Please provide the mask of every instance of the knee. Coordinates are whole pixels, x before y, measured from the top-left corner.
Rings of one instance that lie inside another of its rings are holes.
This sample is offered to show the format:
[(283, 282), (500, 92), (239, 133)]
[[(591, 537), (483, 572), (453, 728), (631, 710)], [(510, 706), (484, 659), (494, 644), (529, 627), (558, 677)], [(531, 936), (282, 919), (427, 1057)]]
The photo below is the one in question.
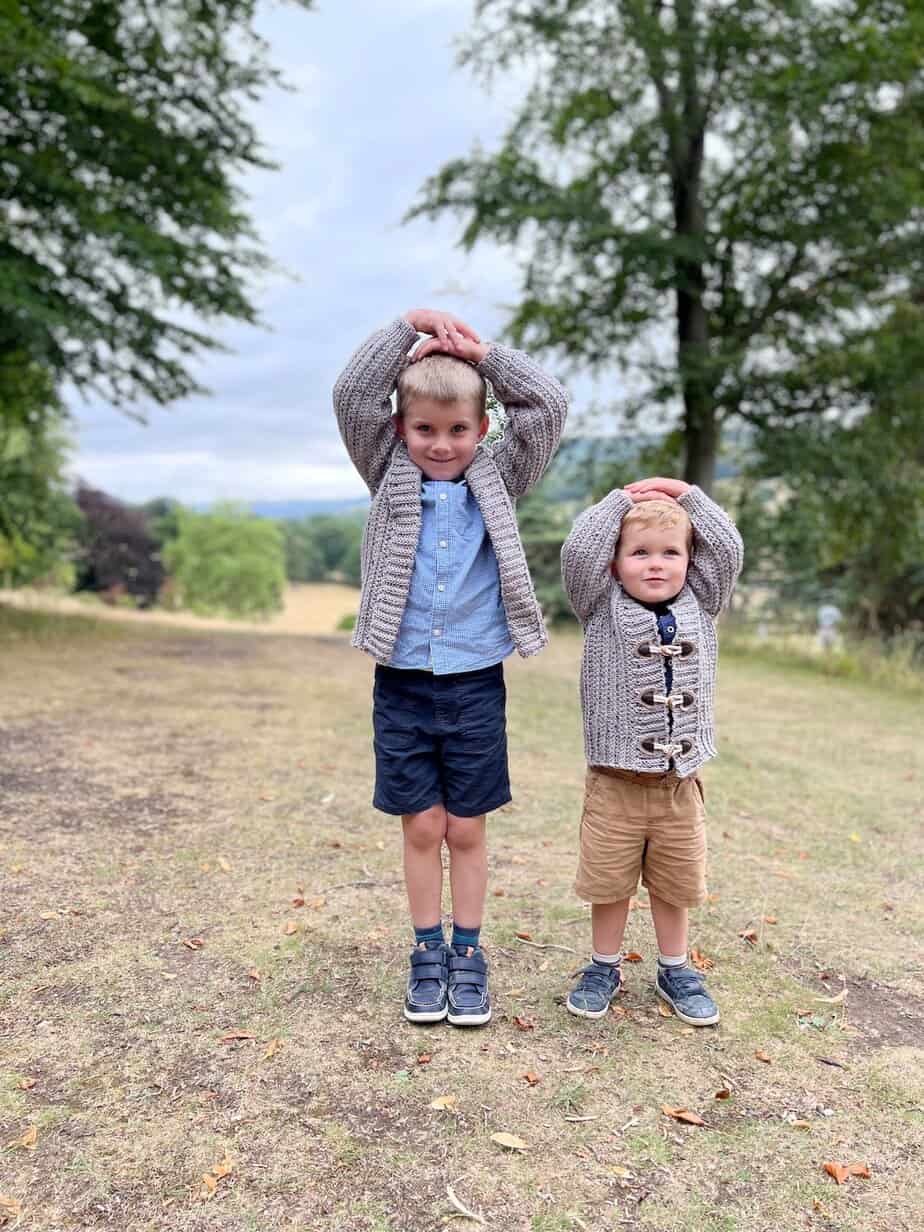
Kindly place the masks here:
[(439, 846), (446, 836), (446, 813), (443, 805), (436, 805), (421, 812), (404, 816), (402, 820), (406, 841), (417, 850), (425, 851)]
[(446, 842), (451, 852), (456, 853), (474, 852), (479, 850), (485, 845), (485, 817), (462, 818), (450, 815), (447, 817)]

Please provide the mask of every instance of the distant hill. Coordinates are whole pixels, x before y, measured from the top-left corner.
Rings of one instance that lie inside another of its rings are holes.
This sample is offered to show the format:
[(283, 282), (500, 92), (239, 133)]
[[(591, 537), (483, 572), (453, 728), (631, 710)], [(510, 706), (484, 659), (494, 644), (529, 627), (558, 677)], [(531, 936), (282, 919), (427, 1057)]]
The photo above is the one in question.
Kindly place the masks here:
[(369, 502), (366, 497), (342, 499), (273, 501), (249, 502), (249, 508), (253, 513), (260, 517), (284, 520), (298, 520), (320, 514), (348, 515), (352, 513), (365, 514), (368, 509)]

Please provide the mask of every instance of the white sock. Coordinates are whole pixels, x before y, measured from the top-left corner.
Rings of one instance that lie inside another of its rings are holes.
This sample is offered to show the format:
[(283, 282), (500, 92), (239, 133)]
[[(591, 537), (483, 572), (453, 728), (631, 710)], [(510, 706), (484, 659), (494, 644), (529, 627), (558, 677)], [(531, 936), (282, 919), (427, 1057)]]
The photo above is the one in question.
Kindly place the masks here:
[(659, 952), (658, 959), (659, 965), (666, 967), (678, 967), (686, 965), (687, 961), (687, 954), (676, 956), (666, 955)]
[(622, 956), (620, 952), (613, 955), (600, 954), (595, 949), (592, 953), (592, 958), (594, 962), (606, 965), (617, 966), (620, 964)]

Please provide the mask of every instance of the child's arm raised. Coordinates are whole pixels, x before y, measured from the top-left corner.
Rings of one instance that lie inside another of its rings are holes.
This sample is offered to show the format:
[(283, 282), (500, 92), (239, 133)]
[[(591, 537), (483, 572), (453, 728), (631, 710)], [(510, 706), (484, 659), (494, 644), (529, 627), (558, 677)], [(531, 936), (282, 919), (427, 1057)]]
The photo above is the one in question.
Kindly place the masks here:
[(634, 500), (653, 499), (666, 496), (676, 500), (688, 512), (694, 531), (693, 550), (687, 574), (687, 583), (707, 613), (715, 617), (729, 604), (743, 561), (743, 544), (739, 533), (728, 515), (698, 487), (675, 479), (657, 477), (626, 485)]
[(568, 409), (567, 396), (559, 382), (547, 374), (523, 352), (495, 344), (490, 347), (478, 366), (504, 407), (507, 417), (504, 435), (491, 447), (491, 453), (507, 489), (514, 498), (524, 495), (542, 476), (558, 446)]
[(398, 318), (388, 326), (375, 332), (360, 345), (348, 362), (334, 386), (333, 401), (340, 431), (350, 457), (371, 492), (375, 492), (381, 482), (397, 440), (393, 423), (391, 397), (400, 370), (405, 363), (408, 352), (417, 340), (417, 330), (406, 318)]
[(608, 594), (613, 584), (611, 565), (614, 558), (623, 518), (633, 504), (633, 498), (623, 489), (614, 489), (602, 500), (580, 514), (562, 548), (561, 563), (563, 584), (573, 609), (581, 623), (585, 624), (604, 595)]

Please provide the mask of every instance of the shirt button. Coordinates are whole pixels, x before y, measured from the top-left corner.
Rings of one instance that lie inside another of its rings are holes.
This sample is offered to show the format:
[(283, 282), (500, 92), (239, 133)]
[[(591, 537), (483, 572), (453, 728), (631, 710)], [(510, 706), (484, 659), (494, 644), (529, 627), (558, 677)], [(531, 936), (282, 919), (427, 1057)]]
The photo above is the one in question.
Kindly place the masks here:
[(442, 548), (446, 548), (448, 545), (447, 541), (444, 539), (439, 541), (439, 546)]
[(437, 589), (441, 592), (445, 591), (445, 585), (443, 584), (438, 584)]
[(436, 628), (433, 632), (435, 637), (439, 637), (441, 634), (441, 629)]
[(447, 496), (444, 492), (440, 494), (440, 499), (441, 501), (445, 501), (447, 500)]

